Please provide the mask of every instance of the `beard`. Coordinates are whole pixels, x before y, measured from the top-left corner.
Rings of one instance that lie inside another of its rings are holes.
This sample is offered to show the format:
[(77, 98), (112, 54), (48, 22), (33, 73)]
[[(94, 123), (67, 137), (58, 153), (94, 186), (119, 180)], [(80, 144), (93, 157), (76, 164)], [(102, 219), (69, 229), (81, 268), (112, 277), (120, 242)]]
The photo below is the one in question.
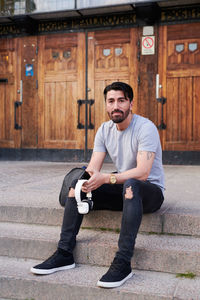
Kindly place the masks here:
[[(115, 110), (110, 113), (108, 113), (110, 119), (115, 123), (120, 123), (124, 121), (128, 116), (130, 112), (130, 109), (129, 109), (124, 112), (120, 110)], [(118, 115), (114, 115), (114, 113), (121, 113)]]

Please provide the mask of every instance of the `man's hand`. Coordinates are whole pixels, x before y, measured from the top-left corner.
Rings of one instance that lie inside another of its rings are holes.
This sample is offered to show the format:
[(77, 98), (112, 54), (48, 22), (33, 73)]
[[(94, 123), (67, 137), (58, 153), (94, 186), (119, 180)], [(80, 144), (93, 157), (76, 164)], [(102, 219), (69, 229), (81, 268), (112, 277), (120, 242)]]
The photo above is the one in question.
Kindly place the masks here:
[(106, 182), (106, 181), (109, 175), (107, 174), (101, 173), (97, 171), (93, 171), (87, 170), (91, 177), (88, 181), (84, 183), (82, 187), (82, 191), (86, 193), (95, 190), (102, 185), (108, 182)]

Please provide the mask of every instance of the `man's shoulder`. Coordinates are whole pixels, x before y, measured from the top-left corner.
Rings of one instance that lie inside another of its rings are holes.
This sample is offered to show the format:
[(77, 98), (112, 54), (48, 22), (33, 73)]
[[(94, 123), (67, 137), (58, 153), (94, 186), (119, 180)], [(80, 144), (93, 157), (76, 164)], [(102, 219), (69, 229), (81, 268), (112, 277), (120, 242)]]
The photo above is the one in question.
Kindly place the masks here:
[(114, 124), (114, 122), (110, 120), (109, 121), (103, 122), (99, 128), (101, 129), (99, 130), (110, 130), (110, 129), (115, 127)]
[(153, 123), (151, 120), (143, 116), (136, 114), (134, 114), (134, 118), (136, 119), (136, 122), (147, 123)]
[(152, 127), (151, 126), (155, 127), (155, 124), (149, 119), (140, 115), (135, 114), (134, 116), (135, 120), (135, 124), (138, 124), (136, 125), (140, 127), (143, 126), (147, 126), (148, 128), (148, 126)]

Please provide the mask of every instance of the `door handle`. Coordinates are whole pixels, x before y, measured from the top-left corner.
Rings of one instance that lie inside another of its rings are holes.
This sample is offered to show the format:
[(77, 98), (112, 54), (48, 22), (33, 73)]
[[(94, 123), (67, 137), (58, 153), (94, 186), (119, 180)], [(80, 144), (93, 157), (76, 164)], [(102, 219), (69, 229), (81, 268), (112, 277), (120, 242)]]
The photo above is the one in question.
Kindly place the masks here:
[(82, 123), (81, 125), (80, 118), (80, 108), (81, 106), (84, 102), (84, 100), (79, 99), (78, 101), (77, 99), (78, 107), (78, 121), (77, 128), (80, 129), (84, 129), (84, 125)]
[(160, 98), (159, 97), (159, 91), (162, 87), (162, 86), (159, 81), (159, 74), (156, 74), (156, 99)]
[(14, 129), (18, 130), (22, 129), (22, 125), (21, 127), (17, 122), (16, 114), (17, 110), (18, 107), (22, 105), (23, 104), (19, 101), (15, 101), (14, 104)]
[(20, 80), (20, 101), (22, 105), (23, 102), (23, 80)]
[(165, 130), (167, 128), (166, 124), (165, 124), (163, 119), (164, 119), (163, 109), (163, 105), (166, 103), (167, 99), (163, 97), (159, 98), (157, 98), (157, 101), (162, 104), (161, 113), (161, 122), (159, 126), (158, 124), (158, 129), (161, 130)]
[(92, 124), (91, 119), (91, 107), (94, 103), (94, 99), (90, 99), (89, 101), (88, 99), (89, 107), (89, 120), (88, 129), (94, 129), (94, 124)]
[(162, 106), (161, 111), (161, 122), (159, 126), (158, 124), (158, 129), (161, 130), (165, 130), (167, 127), (165, 123), (164, 122), (164, 118), (163, 107), (167, 100), (167, 99), (163, 97), (159, 97), (159, 92), (162, 87), (162, 86), (159, 81), (159, 74), (156, 74), (156, 100), (157, 100), (159, 104), (160, 102)]
[(80, 108), (82, 104), (86, 104), (85, 105), (89, 104), (89, 123), (87, 127), (89, 129), (94, 129), (94, 125), (91, 121), (91, 107), (94, 103), (95, 101), (94, 99), (86, 100), (79, 99), (78, 101), (77, 99), (78, 107), (78, 119), (77, 128), (80, 129), (84, 129), (85, 127), (80, 121)]

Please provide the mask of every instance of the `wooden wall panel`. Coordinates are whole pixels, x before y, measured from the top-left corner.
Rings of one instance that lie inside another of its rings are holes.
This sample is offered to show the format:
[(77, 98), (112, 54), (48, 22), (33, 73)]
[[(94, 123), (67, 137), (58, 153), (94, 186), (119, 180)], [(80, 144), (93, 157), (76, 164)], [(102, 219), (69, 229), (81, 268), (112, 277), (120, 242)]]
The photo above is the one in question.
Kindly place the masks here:
[[(21, 72), (21, 78), (23, 81), (23, 103), (21, 107), (22, 111), (22, 148), (37, 148), (38, 132), (38, 119), (37, 108), (38, 110), (37, 104), (38, 106), (37, 98), (38, 94), (37, 85), (38, 76), (37, 67), (38, 62), (37, 59), (37, 37), (26, 37), (21, 40), (21, 55), (22, 59)], [(33, 75), (28, 77), (26, 71), (29, 64), (33, 67)]]
[(188, 37), (192, 39), (195, 38), (200, 38), (200, 26), (198, 22), (197, 23), (193, 23), (189, 24), (189, 23), (186, 24), (170, 25), (167, 27), (167, 40), (173, 40), (184, 39), (188, 39)]
[[(155, 55), (142, 55), (141, 51), (142, 45), (143, 28), (139, 28), (139, 39), (140, 43), (138, 47), (137, 45), (138, 51), (138, 55), (139, 60), (138, 65), (139, 84), (138, 91), (138, 101), (137, 112), (145, 117), (146, 117), (153, 121), (158, 126), (158, 104), (156, 100), (155, 93), (156, 88), (155, 83), (156, 74), (158, 73), (158, 48), (162, 47), (161, 43), (158, 40), (158, 30), (157, 26), (154, 26), (155, 46)], [(159, 47), (158, 45), (159, 42)]]

